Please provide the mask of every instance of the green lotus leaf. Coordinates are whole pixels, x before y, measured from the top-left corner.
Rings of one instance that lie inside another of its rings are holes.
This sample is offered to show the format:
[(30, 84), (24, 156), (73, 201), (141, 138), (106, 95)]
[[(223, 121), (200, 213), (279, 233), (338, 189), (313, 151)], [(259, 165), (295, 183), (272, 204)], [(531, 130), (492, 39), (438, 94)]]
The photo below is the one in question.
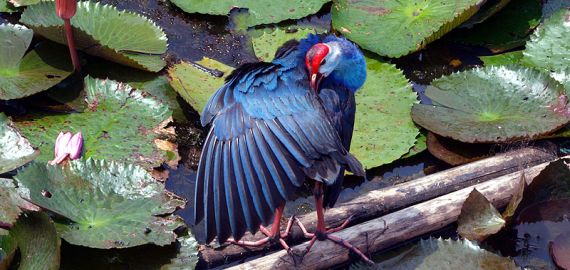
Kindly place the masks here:
[(516, 270), (520, 269), (511, 259), (500, 256), (481, 248), (475, 243), (468, 240), (454, 240), (448, 239), (444, 240), (440, 239), (431, 238), (426, 240), (422, 240), (415, 246), (404, 251), (395, 258), (389, 259), (379, 263), (375, 269), (391, 269), (395, 270), (414, 269), (428, 269), (451, 270), (457, 269), (468, 270), (491, 269)]
[(41, 2), (41, 0), (7, 0), (16, 7), (26, 6), (31, 5), (37, 4)]
[(269, 62), (273, 60), (275, 53), (281, 45), (288, 41), (292, 39), (298, 40), (306, 37), (308, 34), (317, 32), (317, 29), (309, 28), (295, 28), (289, 29), (276, 28), (272, 29), (256, 30), (262, 32), (256, 37), (252, 37), (252, 41), (255, 54), (260, 61)]
[(544, 21), (544, 23), (534, 32), (523, 53), (523, 62), (552, 73), (553, 77), (564, 84), (567, 89), (570, 89), (570, 24), (569, 20), (570, 16), (570, 7), (560, 10)]
[(16, 130), (7, 116), (0, 112), (0, 149), (3, 149), (0, 152), (0, 174), (8, 172), (17, 168), (33, 160), (39, 155), (39, 151), (35, 150), (30, 144), (29, 141), (22, 137)]
[(522, 67), (490, 66), (453, 74), (436, 80), (426, 89), (426, 95), (432, 99), (434, 105), (416, 104), (412, 110), (412, 115), (415, 122), (434, 133), (457, 140), (470, 143), (481, 142), (505, 142), (523, 139), (531, 139), (554, 131), (566, 125), (570, 120), (565, 99), (568, 95), (563, 86), (547, 75), (537, 70)]
[[(186, 62), (182, 62), (171, 67), (168, 70), (171, 87), (187, 102), (198, 112), (202, 113), (203, 109), (211, 96), (216, 90), (224, 84), (224, 78), (230, 74), (234, 69), (214, 60), (207, 58), (205, 58), (195, 64)], [(204, 68), (221, 74), (221, 76), (217, 77), (204, 70)]]
[(18, 11), (18, 8), (14, 7), (13, 3), (12, 5), (8, 0), (0, 0), (0, 12), (4, 12), (11, 13)]
[(189, 231), (189, 234), (178, 238), (177, 241), (179, 244), (179, 251), (177, 256), (171, 260), (169, 264), (165, 265), (160, 268), (162, 270), (178, 270), (195, 269), (197, 263), (199, 259), (198, 252), (198, 243), (192, 234)]
[(427, 135), (425, 131), (425, 130), (420, 132), (416, 139), (416, 141), (413, 147), (409, 149), (408, 153), (401, 157), (404, 158), (408, 158), (416, 155), (423, 152), (423, 151), (427, 150)]
[(0, 100), (5, 100), (21, 98), (43, 91), (55, 85), (61, 81), (71, 73), (72, 69), (69, 59), (67, 49), (62, 46), (44, 43), (39, 45), (27, 54), (26, 52), (31, 42), (33, 35), (33, 31), (21, 25), (5, 24), (0, 24), (0, 67)]
[(134, 165), (90, 159), (74, 160), (66, 166), (52, 166), (47, 164), (33, 163), (17, 174), (15, 178), (20, 184), (29, 190), (30, 200), (43, 208), (58, 214), (67, 219), (55, 221), (58, 232), (68, 243), (97, 248), (126, 248), (151, 243), (162, 246), (167, 245), (176, 240), (174, 230), (184, 224), (179, 218), (168, 214), (185, 204), (182, 200), (165, 191), (164, 184), (157, 181), (141, 167)]
[(20, 206), (26, 203), (19, 195), (17, 190), (11, 179), (6, 179), (0, 178), (0, 224), (7, 224), (11, 225), (16, 221), (22, 212)]
[(428, 0), (411, 0), (407, 1), (391, 0), (382, 1), (372, 0), (362, 0), (358, 1), (348, 0), (337, 0), (332, 7), (332, 23), (334, 28), (353, 41), (357, 43), (363, 48), (382, 55), (392, 57), (398, 57), (421, 49), (431, 42), (439, 38), (466, 20), (478, 11), (480, 0), (462, 0), (450, 1)]
[(150, 169), (161, 165), (163, 161), (167, 159), (167, 153), (155, 147), (155, 140), (159, 138), (162, 130), (161, 125), (169, 119), (171, 112), (167, 106), (138, 90), (134, 90), (128, 85), (109, 80), (100, 80), (87, 77), (85, 81), (86, 102), (88, 109), (81, 113), (64, 114), (58, 113), (48, 113), (36, 111), (14, 121), (15, 125), (24, 136), (29, 139), (31, 143), (39, 148), (41, 153), (37, 160), (43, 162), (53, 159), (54, 143), (60, 131), (82, 132), (84, 140), (83, 149), (83, 156), (91, 158), (130, 162)]
[(485, 21), (503, 9), (507, 5), (509, 4), (510, 0), (498, 0), (496, 1), (485, 1), (479, 11), (460, 26), (462, 28), (470, 28)]
[(393, 65), (384, 63), (371, 58), (367, 58), (367, 79), (363, 87), (357, 92), (356, 97), (357, 109), (354, 130), (350, 152), (356, 156), (367, 169), (392, 162), (408, 152), (415, 143), (419, 130), (411, 119), (410, 110), (413, 104), (417, 102), (417, 97), (403, 73)]
[(35, 269), (58, 270), (60, 265), (60, 252), (61, 240), (57, 234), (54, 224), (46, 214), (42, 212), (30, 212), (22, 215), (14, 226), (10, 231), (10, 235), (17, 241), (21, 254), (21, 260), (18, 269)]
[[(77, 48), (87, 53), (129, 66), (150, 71), (159, 71), (166, 65), (161, 56), (167, 49), (167, 39), (165, 33), (153, 22), (145, 17), (132, 12), (118, 11), (115, 7), (87, 1), (80, 1), (78, 5), (76, 15), (71, 19), (71, 23), (74, 28), (74, 32)], [(49, 39), (62, 44), (67, 44), (63, 28), (65, 23), (55, 13), (55, 2), (49, 1), (27, 7), (21, 17), (21, 22), (29, 26), (37, 33)]]
[(543, 2), (542, 8), (543, 18), (548, 18), (554, 13), (563, 8), (570, 8), (570, 3), (566, 0), (549, 0), (545, 2)]
[(186, 117), (182, 108), (177, 100), (178, 93), (171, 87), (167, 76), (123, 66), (110, 63), (102, 60), (101, 62), (93, 63), (86, 67), (87, 72), (90, 76), (101, 79), (109, 79), (122, 82), (129, 85), (134, 88), (150, 94), (168, 106), (173, 112), (172, 116), (174, 120), (185, 121)]
[(495, 52), (500, 52), (512, 49), (524, 45), (529, 36), (541, 21), (541, 0), (519, 0), (517, 1), (512, 1), (500, 11), (492, 17), (468, 31), (462, 31), (457, 33), (453, 39), (462, 43), (483, 46), (488, 48)]
[(479, 58), (484, 62), (485, 67), (486, 66), (490, 66), (492, 65), (496, 66), (509, 65), (515, 65), (520, 64), (523, 56), (523, 52), (521, 51), (513, 51), (515, 52), (511, 52), (494, 55), (488, 56), (483, 56)]
[(11, 264), (17, 249), (17, 243), (15, 239), (9, 235), (9, 231), (0, 228), (0, 269), (3, 270), (9, 269), (10, 265)]
[(275, 23), (290, 19), (298, 19), (306, 16), (318, 12), (324, 4), (331, 0), (294, 0), (282, 1), (260, 0), (221, 0), (217, 1), (201, 0), (170, 0), (184, 11), (190, 13), (198, 13), (216, 15), (228, 15), (232, 9), (239, 8), (244, 8), (248, 10), (248, 15), (245, 20), (247, 26), (253, 26), (263, 24)]
[(461, 212), (458, 218), (458, 227), (457, 231), (459, 235), (470, 240), (479, 241), (479, 242), (491, 235), (495, 234), (505, 226), (505, 221), (497, 210), (488, 200), (485, 196), (475, 189), (473, 190), (465, 201), (462, 207)]

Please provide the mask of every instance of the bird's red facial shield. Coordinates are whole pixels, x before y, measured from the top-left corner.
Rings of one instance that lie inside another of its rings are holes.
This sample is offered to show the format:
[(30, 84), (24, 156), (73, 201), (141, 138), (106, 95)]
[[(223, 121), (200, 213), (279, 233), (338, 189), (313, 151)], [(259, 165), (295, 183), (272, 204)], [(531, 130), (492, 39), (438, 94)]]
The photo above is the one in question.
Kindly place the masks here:
[(310, 87), (315, 91), (317, 91), (321, 80), (323, 76), (319, 73), (319, 69), (324, 58), (326, 57), (330, 50), (328, 46), (322, 43), (317, 43), (307, 52), (306, 57), (306, 66), (309, 72)]

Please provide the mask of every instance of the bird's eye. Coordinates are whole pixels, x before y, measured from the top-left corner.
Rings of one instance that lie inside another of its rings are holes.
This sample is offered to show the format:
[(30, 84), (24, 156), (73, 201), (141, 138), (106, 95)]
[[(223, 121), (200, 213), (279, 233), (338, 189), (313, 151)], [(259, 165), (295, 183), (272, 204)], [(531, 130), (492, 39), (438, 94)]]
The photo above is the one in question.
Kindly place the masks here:
[(326, 59), (323, 59), (320, 64), (321, 66), (325, 64), (326, 64)]

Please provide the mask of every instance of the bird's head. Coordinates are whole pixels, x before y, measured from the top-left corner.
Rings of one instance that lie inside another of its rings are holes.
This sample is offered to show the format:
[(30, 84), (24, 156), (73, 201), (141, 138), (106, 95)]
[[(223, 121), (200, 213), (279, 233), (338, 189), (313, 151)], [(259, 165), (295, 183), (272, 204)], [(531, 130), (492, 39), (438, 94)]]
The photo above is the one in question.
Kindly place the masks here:
[(310, 85), (313, 90), (317, 91), (321, 82), (325, 78), (329, 78), (338, 84), (342, 84), (349, 89), (355, 92), (363, 85), (366, 79), (366, 65), (364, 57), (358, 47), (348, 40), (331, 35), (326, 37), (321, 43), (317, 43), (308, 50), (305, 57), (305, 62), (309, 75)]

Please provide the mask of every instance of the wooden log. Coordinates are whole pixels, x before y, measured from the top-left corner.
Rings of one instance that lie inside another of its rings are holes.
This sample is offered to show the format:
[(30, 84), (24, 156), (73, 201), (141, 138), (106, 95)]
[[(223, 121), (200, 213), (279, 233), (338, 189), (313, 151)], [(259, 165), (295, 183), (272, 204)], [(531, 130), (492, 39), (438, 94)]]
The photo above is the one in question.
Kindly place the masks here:
[[(523, 171), (519, 171), (442, 196), (383, 216), (354, 226), (333, 234), (348, 241), (366, 253), (372, 253), (377, 252), (399, 243), (444, 227), (456, 221), (460, 213), (463, 203), (471, 191), (475, 188), (488, 198), (497, 208), (504, 207), (509, 202)], [(295, 265), (292, 258), (284, 250), (227, 269), (254, 269), (258, 270), (267, 269), (327, 269), (349, 261), (350, 257), (348, 250), (344, 249), (329, 241), (317, 241), (310, 252), (305, 257), (301, 264)], [(525, 175), (528, 183), (550, 163), (547, 162), (524, 170)], [(304, 250), (309, 242), (306, 242), (293, 248), (299, 250)]]
[[(337, 204), (334, 208), (328, 209), (325, 215), (328, 226), (334, 227), (339, 225), (352, 214), (351, 224), (360, 223), (390, 212), (458, 190), (465, 187), (517, 171), (523, 168), (536, 165), (546, 161), (553, 161), (556, 157), (551, 151), (532, 147), (528, 147), (504, 153), (485, 159), (453, 168), (390, 187), (368, 192), (350, 201)], [(263, 254), (280, 247), (245, 248), (235, 245), (230, 245), (217, 249), (201, 246), (201, 256), (206, 267), (214, 267), (244, 259), (251, 256)], [(298, 217), (310, 232), (316, 229), (316, 213), (312, 212)], [(304, 238), (300, 229), (295, 226), (287, 242), (292, 245), (303, 242)], [(263, 238), (262, 234), (258, 233), (254, 236), (246, 235), (243, 239), (250, 240)]]

